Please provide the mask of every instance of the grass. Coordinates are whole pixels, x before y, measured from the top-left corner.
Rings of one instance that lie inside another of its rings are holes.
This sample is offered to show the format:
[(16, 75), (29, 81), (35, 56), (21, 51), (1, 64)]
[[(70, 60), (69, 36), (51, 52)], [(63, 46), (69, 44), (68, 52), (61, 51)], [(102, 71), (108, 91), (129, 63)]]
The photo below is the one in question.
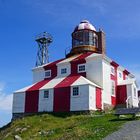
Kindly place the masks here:
[(36, 115), (27, 117), (14, 121), (6, 127), (1, 128), (0, 131), (0, 140), (13, 140), (13, 139), (15, 135), (19, 135), (23, 140), (66, 140), (64, 139), (70, 140), (68, 139), (75, 140), (88, 140), (86, 139), (93, 140), (100, 140), (109, 134), (119, 129), (123, 123), (124, 124), (126, 122), (131, 120), (131, 118), (121, 119), (118, 120), (114, 115), (108, 114), (101, 115), (101, 114), (96, 113), (93, 115), (80, 115), (63, 113), (61, 114), (48, 114)]

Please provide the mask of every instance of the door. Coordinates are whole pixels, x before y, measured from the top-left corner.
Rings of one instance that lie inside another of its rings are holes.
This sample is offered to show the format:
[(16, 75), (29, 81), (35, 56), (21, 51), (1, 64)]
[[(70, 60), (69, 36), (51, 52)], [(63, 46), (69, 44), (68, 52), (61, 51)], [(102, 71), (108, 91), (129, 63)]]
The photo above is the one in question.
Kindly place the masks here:
[(98, 109), (102, 109), (102, 93), (101, 89), (96, 87), (96, 108)]
[(61, 87), (57, 88), (54, 88), (54, 103), (53, 108), (54, 112), (69, 112), (70, 110), (70, 87)]

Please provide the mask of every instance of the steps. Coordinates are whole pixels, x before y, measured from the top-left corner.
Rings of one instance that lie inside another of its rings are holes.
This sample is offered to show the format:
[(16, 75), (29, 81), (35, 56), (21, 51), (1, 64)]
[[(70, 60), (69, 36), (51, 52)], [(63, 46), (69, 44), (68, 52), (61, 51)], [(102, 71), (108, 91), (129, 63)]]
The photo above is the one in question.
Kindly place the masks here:
[(115, 115), (119, 116), (120, 115), (129, 115), (130, 114), (135, 116), (137, 113), (140, 113), (140, 108), (117, 108), (115, 112)]

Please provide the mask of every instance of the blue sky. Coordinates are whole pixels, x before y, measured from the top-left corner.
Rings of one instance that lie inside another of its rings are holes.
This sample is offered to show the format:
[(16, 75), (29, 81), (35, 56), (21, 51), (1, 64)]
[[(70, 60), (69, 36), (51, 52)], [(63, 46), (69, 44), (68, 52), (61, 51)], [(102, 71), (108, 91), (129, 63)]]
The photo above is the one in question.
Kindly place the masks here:
[(25, 86), (31, 84), (32, 80), (32, 75), (31, 70), (35, 65), (37, 46), (35, 40), (35, 36), (40, 33), (46, 31), (52, 35), (54, 40), (49, 49), (50, 55), (50, 61), (56, 60), (65, 56), (65, 49), (71, 46), (71, 34), (75, 26), (83, 19), (87, 19), (94, 25), (96, 29), (102, 28), (106, 34), (106, 39), (107, 55), (113, 59), (133, 73), (137, 76), (138, 82), (140, 85), (140, 54), (139, 56), (140, 48), (140, 7), (139, 9), (140, 1), (138, 0), (123, 0), (119, 0), (115, 1), (111, 0), (78, 0), (80, 1), (72, 0), (60, 0), (62, 1), (54, 0), (0, 0), (0, 66), (1, 64), (0, 73), (1, 73), (0, 78), (0, 127), (6, 123), (11, 119), (12, 92)]

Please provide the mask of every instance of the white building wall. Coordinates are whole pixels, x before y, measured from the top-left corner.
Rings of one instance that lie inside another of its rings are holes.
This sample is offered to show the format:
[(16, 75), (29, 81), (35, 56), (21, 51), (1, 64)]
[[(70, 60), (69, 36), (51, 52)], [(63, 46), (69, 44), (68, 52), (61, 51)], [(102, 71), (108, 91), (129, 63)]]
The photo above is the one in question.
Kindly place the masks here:
[[(117, 69), (117, 78), (118, 82), (121, 82), (123, 79), (123, 71), (122, 71), (119, 69)], [(120, 75), (121, 75), (121, 76), (120, 77)]]
[(102, 62), (103, 68), (103, 83), (102, 98), (102, 106), (103, 104), (104, 103), (112, 105), (111, 104), (111, 75), (110, 77), (111, 73), (111, 68), (110, 63), (109, 63), (105, 61)]
[(40, 68), (32, 70), (33, 74), (33, 83), (39, 82), (40, 81), (44, 79), (45, 77), (45, 73), (44, 69), (40, 67)]
[[(138, 107), (138, 106), (139, 101), (138, 96), (137, 88), (134, 82), (132, 85), (132, 99), (133, 107)], [(136, 90), (136, 96), (134, 93), (134, 87)]]
[(133, 85), (130, 84), (126, 85), (127, 89), (127, 99), (130, 95), (132, 98), (132, 86)]
[(25, 107), (25, 92), (21, 92), (19, 93), (14, 93), (13, 96), (13, 101), (12, 112), (15, 113), (24, 113)]
[[(71, 67), (70, 63), (65, 63), (63, 64), (58, 64), (57, 67), (57, 73), (58, 71), (57, 76), (60, 77), (65, 77), (69, 75), (70, 75), (71, 71)], [(61, 74), (61, 69), (62, 69), (65, 68), (67, 69), (67, 73), (65, 74)]]
[(137, 88), (135, 84), (134, 83), (132, 84), (128, 84), (127, 87), (127, 98), (130, 97), (132, 97), (130, 99), (132, 100), (130, 101), (132, 106), (134, 107), (138, 107), (138, 102), (139, 102), (138, 98), (138, 94), (137, 93), (135, 97), (134, 94), (134, 88), (136, 88), (136, 94), (137, 92)]
[(71, 88), (71, 92), (70, 107), (70, 111), (83, 111), (81, 110), (85, 111), (83, 110), (89, 110), (89, 85), (82, 85), (78, 87), (80, 88), (79, 89), (80, 95), (78, 96), (73, 96), (72, 93), (72, 86)]
[(86, 64), (86, 68), (87, 74), (86, 72), (87, 79), (88, 79), (94, 83), (95, 83), (100, 86), (102, 87), (103, 83), (103, 79), (102, 68), (102, 58), (94, 58), (96, 59), (87, 60)]
[(96, 110), (96, 87), (89, 85), (89, 110)]
[(53, 102), (54, 96), (53, 98), (54, 92), (53, 94), (53, 89), (49, 89), (49, 98), (44, 98), (44, 90), (40, 90), (39, 93), (39, 102), (38, 111), (41, 112), (52, 112), (53, 110)]

